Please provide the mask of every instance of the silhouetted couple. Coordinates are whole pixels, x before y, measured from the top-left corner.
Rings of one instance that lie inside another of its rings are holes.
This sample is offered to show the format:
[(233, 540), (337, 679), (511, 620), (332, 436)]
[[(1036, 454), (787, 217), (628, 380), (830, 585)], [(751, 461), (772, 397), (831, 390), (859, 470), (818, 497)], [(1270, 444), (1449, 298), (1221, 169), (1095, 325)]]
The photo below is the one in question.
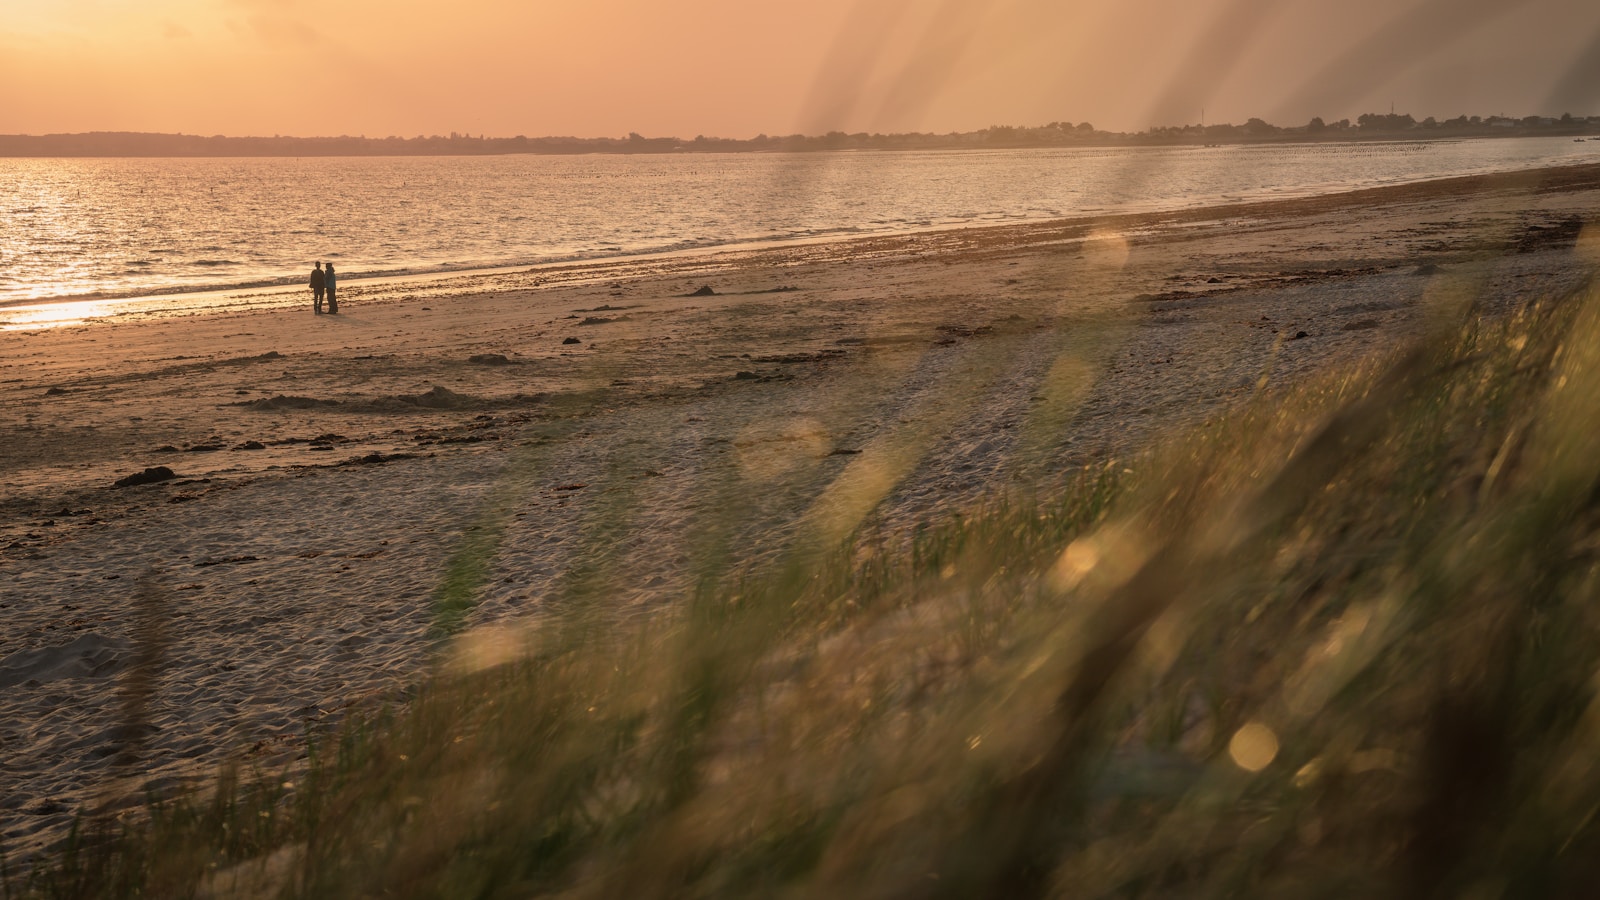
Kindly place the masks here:
[(319, 314), (323, 313), (324, 294), (326, 294), (327, 306), (327, 312), (331, 314), (337, 314), (336, 289), (336, 277), (333, 264), (329, 262), (324, 270), (322, 261), (318, 261), (310, 276), (310, 284), (314, 297), (314, 313)]

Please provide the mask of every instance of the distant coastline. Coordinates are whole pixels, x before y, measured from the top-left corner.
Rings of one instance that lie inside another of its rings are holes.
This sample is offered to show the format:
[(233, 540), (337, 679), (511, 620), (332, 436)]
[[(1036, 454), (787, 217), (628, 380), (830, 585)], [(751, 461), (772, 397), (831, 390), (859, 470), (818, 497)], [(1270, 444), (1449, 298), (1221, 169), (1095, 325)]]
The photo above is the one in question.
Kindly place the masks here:
[(0, 158), (145, 157), (314, 157), (638, 154), (781, 152), (963, 150), (1104, 147), (1160, 147), (1287, 143), (1417, 140), (1422, 141), (1523, 137), (1600, 137), (1600, 116), (1460, 117), (1443, 121), (1427, 118), (1419, 122), (1409, 115), (1364, 114), (1355, 121), (1313, 119), (1305, 125), (1282, 127), (1254, 118), (1239, 126), (1231, 123), (1156, 127), (1140, 132), (1104, 132), (1087, 123), (1054, 122), (1041, 126), (996, 126), (972, 132), (879, 134), (831, 132), (823, 135), (758, 136), (748, 139), (705, 137), (647, 137), (634, 133), (624, 137), (492, 137), (461, 134), (404, 137), (240, 137), (128, 132), (98, 132), (38, 135), (0, 135)]

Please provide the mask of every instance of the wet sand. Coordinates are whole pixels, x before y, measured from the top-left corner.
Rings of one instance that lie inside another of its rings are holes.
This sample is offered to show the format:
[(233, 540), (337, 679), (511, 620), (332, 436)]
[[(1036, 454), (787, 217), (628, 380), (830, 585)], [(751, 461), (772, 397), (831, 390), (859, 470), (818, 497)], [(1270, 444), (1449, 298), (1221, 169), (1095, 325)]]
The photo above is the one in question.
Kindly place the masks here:
[[(401, 698), (437, 657), (437, 589), (453, 556), (476, 552), (489, 566), (465, 624), (486, 629), (580, 602), (622, 619), (671, 606), (709, 565), (752, 570), (799, 541), (830, 543), (861, 527), (894, 537), (1008, 494), (1045, 497), (1077, 468), (1133, 455), (1169, 429), (1197, 425), (1264, 390), (1385, 353), (1421, 329), (1431, 296), (1469, 289), (1491, 315), (1591, 277), (1600, 248), (1600, 166), (1432, 182), (1303, 200), (452, 278), (430, 283), (342, 286), (338, 317), (300, 308), (0, 333), (0, 616), (0, 837), (13, 860), (60, 836), (79, 807), (132, 804), (135, 790), (193, 783), (233, 754), (269, 766), (293, 757), (309, 724), (333, 721), (352, 705)], [(174, 477), (122, 488), (115, 481), (158, 466)]]

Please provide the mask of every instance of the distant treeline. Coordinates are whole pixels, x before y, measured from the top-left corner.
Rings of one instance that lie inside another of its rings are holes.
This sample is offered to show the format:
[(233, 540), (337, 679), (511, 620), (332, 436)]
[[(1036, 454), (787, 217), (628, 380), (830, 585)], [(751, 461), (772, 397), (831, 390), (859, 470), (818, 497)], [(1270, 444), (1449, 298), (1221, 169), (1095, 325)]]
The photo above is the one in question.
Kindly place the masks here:
[(1600, 135), (1600, 116), (1461, 117), (1439, 121), (1431, 117), (1418, 122), (1410, 115), (1363, 114), (1355, 121), (1324, 122), (1320, 117), (1300, 126), (1280, 127), (1253, 117), (1243, 124), (1160, 126), (1136, 133), (1099, 131), (1089, 123), (1054, 122), (1036, 127), (994, 126), (974, 132), (881, 134), (832, 132), (822, 135), (759, 136), (750, 139), (645, 137), (633, 132), (624, 138), (524, 137), (495, 138), (462, 134), (404, 137), (239, 137), (117, 132), (41, 135), (0, 135), (0, 157), (316, 157), (339, 156), (460, 156), (526, 154), (649, 154), (703, 152), (798, 152), (840, 150), (934, 150), (1096, 146), (1149, 146), (1273, 142), (1382, 140), (1551, 135)]

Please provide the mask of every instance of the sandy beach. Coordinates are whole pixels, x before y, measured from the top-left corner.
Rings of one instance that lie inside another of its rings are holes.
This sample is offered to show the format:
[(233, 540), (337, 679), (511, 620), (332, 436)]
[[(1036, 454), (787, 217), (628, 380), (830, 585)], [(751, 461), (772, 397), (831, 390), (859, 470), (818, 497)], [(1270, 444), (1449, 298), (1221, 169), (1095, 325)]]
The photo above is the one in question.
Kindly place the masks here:
[[(0, 616), (0, 841), (13, 859), (60, 837), (79, 808), (130, 806), (146, 791), (198, 783), (233, 755), (268, 768), (294, 759), (306, 731), (356, 705), (397, 701), (460, 641), (439, 590), (453, 559), (487, 565), (464, 622), (469, 636), (579, 602), (624, 619), (669, 606), (706, 573), (753, 571), (797, 542), (832, 543), (862, 528), (892, 538), (1004, 496), (1044, 497), (1080, 467), (1133, 458), (1152, 441), (1315, 373), (1379, 357), (1422, 329), (1433, 300), (1469, 293), (1490, 316), (1591, 278), (1600, 250), (1600, 165), (1429, 182), (1300, 200), (584, 265), (383, 285), (341, 284), (338, 317), (294, 309), (0, 332)], [(118, 488), (116, 481), (160, 466), (172, 477)]]

